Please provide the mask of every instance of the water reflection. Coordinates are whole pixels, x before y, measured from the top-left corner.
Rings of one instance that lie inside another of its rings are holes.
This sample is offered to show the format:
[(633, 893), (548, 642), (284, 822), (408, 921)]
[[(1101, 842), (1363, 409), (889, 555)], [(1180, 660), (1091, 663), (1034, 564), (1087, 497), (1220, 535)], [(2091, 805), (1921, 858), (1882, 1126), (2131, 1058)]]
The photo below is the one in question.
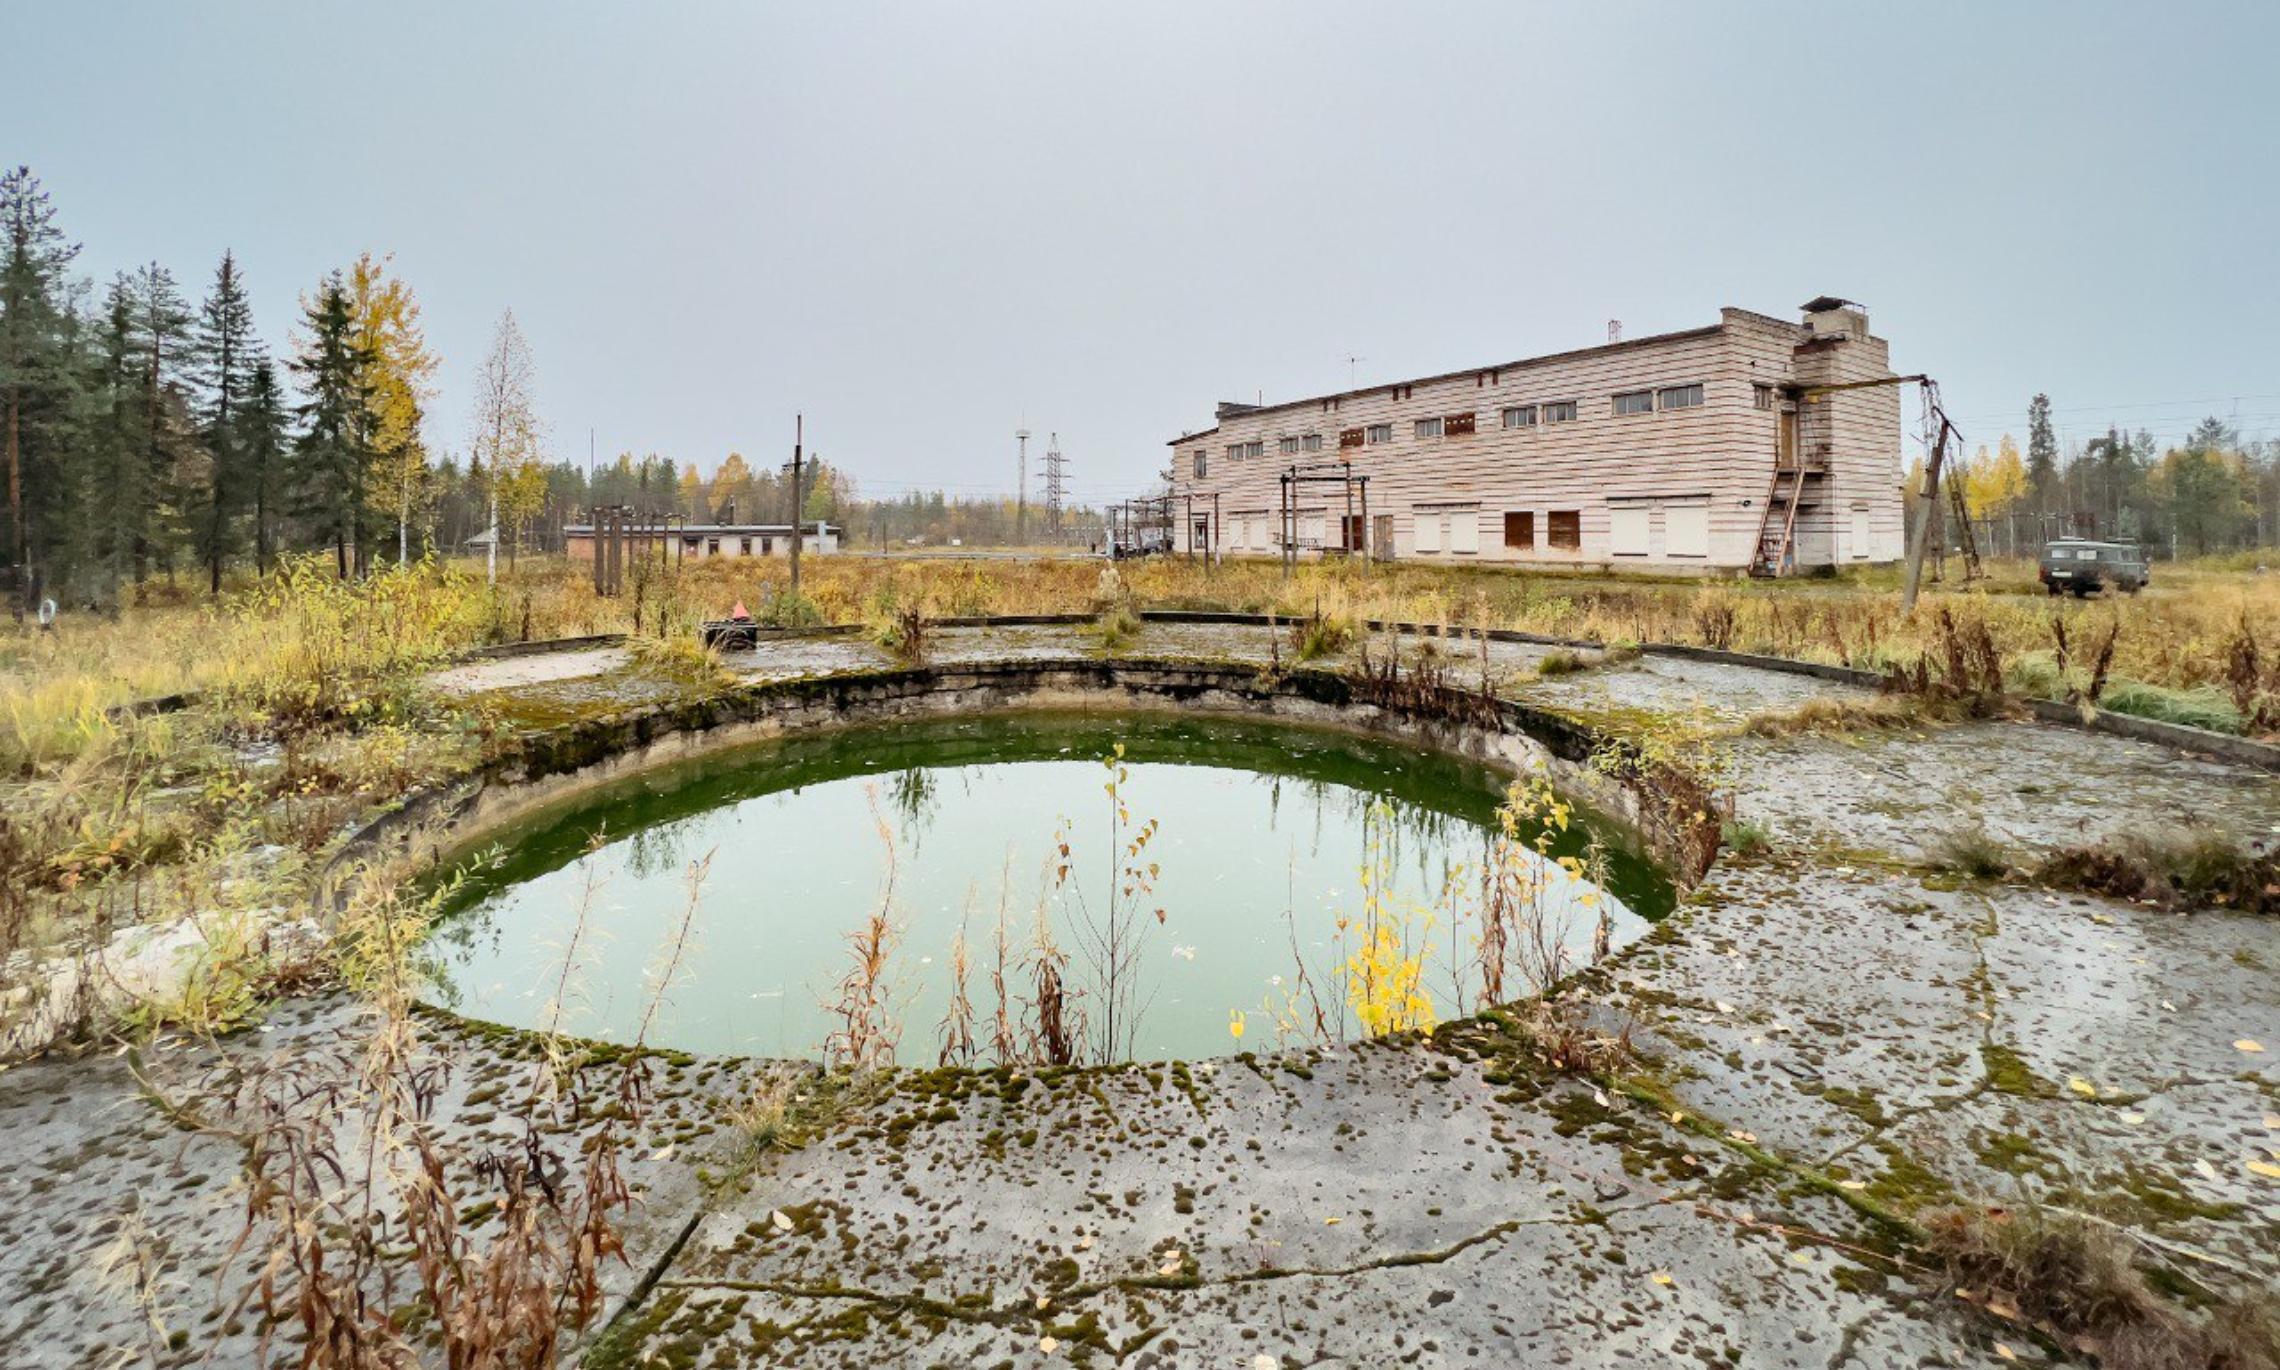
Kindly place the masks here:
[[(901, 1060), (931, 1064), (959, 1002), (950, 962), (961, 929), (972, 968), (965, 990), (983, 1060), (998, 1048), (999, 974), (1007, 1018), (1034, 1038), (1040, 947), (1055, 946), (1067, 957), (1069, 1011), (1119, 1018), (1118, 1034), (1139, 1057), (1201, 1056), (1230, 1050), (1230, 1011), (1254, 1012), (1305, 984), (1344, 1030), (1355, 1030), (1350, 967), (1374, 919), (1402, 913), (1401, 945), (1422, 959), (1421, 990), (1440, 1017), (1472, 1008), (1485, 978), (1476, 965), (1497, 857), (1500, 779), (1483, 768), (1335, 733), (1160, 717), (1021, 716), (848, 731), (715, 756), (609, 786), (534, 824), (496, 869), (480, 872), (433, 944), (446, 969), (440, 995), (463, 1013), (535, 1026), (577, 927), (574, 906), (589, 874), (600, 880), (566, 1031), (624, 1040), (645, 1002), (642, 969), (681, 909), (686, 864), (716, 852), (699, 922), (700, 945), (652, 1039), (689, 1050), (814, 1057), (834, 1026), (853, 933), (877, 909), (880, 884), (893, 871), (892, 950), (876, 993), (901, 1028)], [(1521, 853), (1549, 917), (1558, 914), (1562, 945), (1586, 955), (1592, 922), (1605, 912), (1618, 942), (1670, 907), (1671, 891), (1652, 868), (1617, 849), (1592, 881), (1558, 865), (1587, 853), (1590, 825), (1581, 822), (1544, 850)], [(1101, 757), (1125, 744), (1124, 821), (1112, 824)], [(1138, 909), (1112, 955), (1102, 949), (1104, 917)], [(1144, 898), (1128, 890), (1135, 861), (1153, 869)], [(1151, 818), (1158, 828), (1137, 859), (1124, 849)], [(892, 864), (874, 834), (882, 819), (893, 836)]]

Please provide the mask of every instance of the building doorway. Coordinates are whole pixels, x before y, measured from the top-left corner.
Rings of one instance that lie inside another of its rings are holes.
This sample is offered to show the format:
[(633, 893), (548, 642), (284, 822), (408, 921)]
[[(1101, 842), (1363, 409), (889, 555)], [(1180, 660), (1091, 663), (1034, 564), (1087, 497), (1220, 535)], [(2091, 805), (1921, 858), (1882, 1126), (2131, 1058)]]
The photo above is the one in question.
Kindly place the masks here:
[(1371, 554), (1375, 559), (1390, 560), (1394, 558), (1394, 520), (1392, 515), (1380, 514), (1374, 516), (1372, 522)]

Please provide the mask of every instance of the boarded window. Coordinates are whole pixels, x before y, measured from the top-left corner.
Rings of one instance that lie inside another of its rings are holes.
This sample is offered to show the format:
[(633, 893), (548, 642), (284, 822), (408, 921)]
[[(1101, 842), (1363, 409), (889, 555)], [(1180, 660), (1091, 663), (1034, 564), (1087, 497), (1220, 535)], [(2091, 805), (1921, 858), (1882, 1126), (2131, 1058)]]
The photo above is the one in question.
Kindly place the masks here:
[(1654, 408), (1653, 391), (1635, 391), (1615, 394), (1613, 398), (1613, 413), (1619, 416), (1652, 413)]
[(1574, 421), (1578, 417), (1577, 401), (1572, 401), (1546, 403), (1542, 407), (1542, 418), (1545, 423), (1554, 423)]
[(1579, 550), (1581, 545), (1580, 510), (1554, 510), (1548, 512), (1546, 529), (1548, 546), (1556, 549)]
[(1668, 504), (1665, 508), (1665, 554), (1671, 557), (1705, 558), (1709, 553), (1708, 507), (1705, 503)]
[(1704, 402), (1703, 386), (1698, 384), (1662, 388), (1657, 395), (1658, 406), (1664, 410), (1682, 409), (1701, 406)]
[(1442, 549), (1441, 529), (1446, 516), (1439, 510), (1418, 510), (1414, 518), (1413, 548), (1417, 553), (1436, 553)]
[(1506, 548), (1532, 550), (1534, 546), (1534, 516), (1532, 511), (1506, 511), (1503, 516), (1503, 544)]
[(1479, 547), (1479, 511), (1476, 507), (1449, 511), (1447, 516), (1449, 520), (1448, 549), (1453, 554), (1477, 554)]
[(1471, 412), (1448, 415), (1443, 421), (1443, 436), (1461, 436), (1473, 434), (1476, 430), (1476, 415)]
[(1354, 448), (1362, 446), (1364, 442), (1364, 430), (1358, 427), (1341, 430), (1339, 441), (1340, 448)]
[(1534, 427), (1537, 421), (1537, 410), (1535, 405), (1508, 407), (1502, 410), (1502, 426), (1507, 429)]
[(1609, 506), (1609, 554), (1619, 556), (1645, 556), (1649, 549), (1650, 508), (1643, 504)]

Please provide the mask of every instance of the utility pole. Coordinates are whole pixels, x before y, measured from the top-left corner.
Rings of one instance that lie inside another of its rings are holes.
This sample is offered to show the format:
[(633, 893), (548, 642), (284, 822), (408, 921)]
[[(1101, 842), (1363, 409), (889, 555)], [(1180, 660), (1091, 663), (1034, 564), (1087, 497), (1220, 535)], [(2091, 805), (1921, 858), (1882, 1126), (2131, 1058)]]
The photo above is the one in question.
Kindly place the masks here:
[(1054, 431), (1049, 437), (1049, 444), (1045, 459), (1046, 465), (1046, 493), (1048, 532), (1056, 543), (1062, 540), (1065, 491), (1066, 464)]
[(1031, 433), (1023, 426), (1016, 433), (1019, 449), (1017, 472), (1017, 514), (1016, 545), (1026, 544), (1026, 444)]
[(801, 483), (803, 463), (804, 415), (795, 415), (795, 450), (790, 463), (791, 495), (790, 589), (793, 596), (799, 593), (802, 543), (801, 506)]

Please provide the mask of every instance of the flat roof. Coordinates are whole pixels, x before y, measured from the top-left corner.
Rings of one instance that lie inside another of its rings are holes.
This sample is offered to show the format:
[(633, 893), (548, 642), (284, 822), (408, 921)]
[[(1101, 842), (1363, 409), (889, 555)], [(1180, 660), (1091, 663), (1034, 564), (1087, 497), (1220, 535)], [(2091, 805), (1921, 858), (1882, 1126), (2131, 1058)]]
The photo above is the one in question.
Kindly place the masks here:
[[(1713, 335), (1725, 327), (1720, 323), (1499, 363), (1473, 366), (1409, 379), (1390, 381), (1253, 407), (1239, 416), (1247, 418), (1371, 393), (1400, 386), (1430, 384), (1459, 379), (1486, 371), (1518, 370)], [(1176, 446), (1220, 431), (1218, 426), (1169, 440), (1165, 445)], [(1785, 320), (1770, 321), (1791, 328)]]

